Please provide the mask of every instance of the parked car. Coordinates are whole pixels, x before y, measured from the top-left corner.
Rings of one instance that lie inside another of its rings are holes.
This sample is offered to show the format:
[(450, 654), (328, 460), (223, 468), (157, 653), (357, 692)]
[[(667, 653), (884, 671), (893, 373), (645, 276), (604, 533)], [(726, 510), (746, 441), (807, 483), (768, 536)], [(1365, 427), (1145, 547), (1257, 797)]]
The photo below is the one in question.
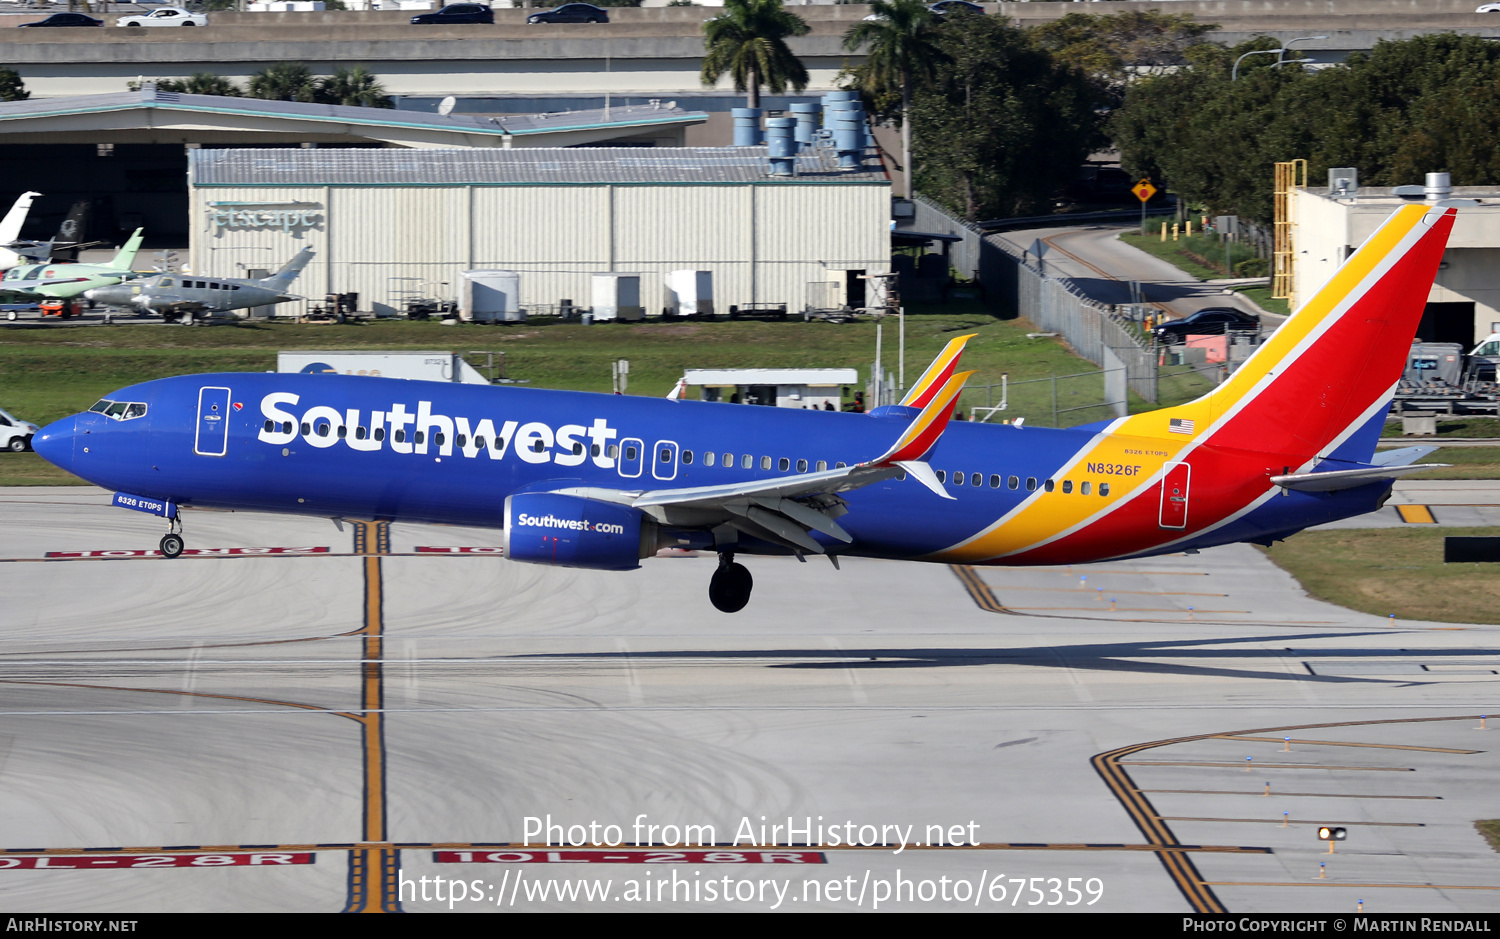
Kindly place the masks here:
[(21, 27), (100, 27), (104, 25), (103, 21), (80, 13), (64, 13), (54, 14), (40, 21), (18, 24)]
[(585, 3), (568, 3), (553, 9), (533, 14), (527, 18), (527, 24), (552, 23), (609, 23), (608, 14), (604, 9)]
[(941, 15), (952, 12), (970, 12), (982, 15), (986, 12), (981, 5), (967, 0), (940, 0), (929, 5), (928, 9), (934, 14)]
[(169, 6), (157, 9), (148, 14), (123, 16), (116, 21), (116, 25), (121, 27), (198, 26), (207, 26), (209, 21), (207, 15), (190, 12), (182, 8)]
[(20, 452), (30, 449), (31, 438), (40, 430), (37, 425), (17, 419), (5, 411), (0, 410), (0, 448), (14, 452)]
[(1188, 335), (1221, 335), (1227, 332), (1238, 332), (1258, 333), (1261, 324), (1257, 316), (1233, 308), (1221, 307), (1213, 307), (1200, 310), (1188, 316), (1159, 324), (1153, 331), (1158, 342), (1168, 345), (1183, 342)]
[(471, 23), (494, 24), (494, 16), (491, 6), (484, 4), (462, 3), (448, 5), (436, 11), (413, 16), (410, 21), (413, 25), (458, 24), (467, 24)]
[(1475, 12), (1478, 13), (1491, 13), (1500, 12), (1500, 3), (1487, 3), (1478, 7)]

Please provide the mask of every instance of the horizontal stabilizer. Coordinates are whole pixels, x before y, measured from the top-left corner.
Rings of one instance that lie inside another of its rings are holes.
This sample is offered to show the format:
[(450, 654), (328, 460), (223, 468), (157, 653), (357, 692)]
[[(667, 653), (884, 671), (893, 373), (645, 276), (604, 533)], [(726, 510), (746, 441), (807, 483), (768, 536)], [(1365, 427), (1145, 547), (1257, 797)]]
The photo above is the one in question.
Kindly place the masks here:
[(1371, 459), (1370, 463), (1379, 466), (1405, 466), (1416, 462), (1441, 448), (1434, 446), (1414, 446), (1392, 450), (1379, 452)]
[(1324, 492), (1355, 488), (1413, 473), (1443, 467), (1450, 464), (1423, 464), (1398, 466), (1376, 466), (1357, 469), (1272, 476), (1270, 482), (1283, 488), (1301, 491)]

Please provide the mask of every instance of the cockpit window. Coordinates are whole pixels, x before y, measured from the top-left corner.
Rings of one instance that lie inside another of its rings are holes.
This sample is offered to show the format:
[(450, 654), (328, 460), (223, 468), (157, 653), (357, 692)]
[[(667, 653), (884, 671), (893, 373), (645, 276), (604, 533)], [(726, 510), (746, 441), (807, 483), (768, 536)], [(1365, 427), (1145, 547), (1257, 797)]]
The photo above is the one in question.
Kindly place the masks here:
[(103, 413), (113, 403), (107, 399), (101, 399), (88, 409), (91, 412)]
[(130, 420), (145, 416), (147, 412), (147, 404), (138, 402), (120, 402), (103, 399), (92, 407), (89, 411), (100, 412), (116, 420)]

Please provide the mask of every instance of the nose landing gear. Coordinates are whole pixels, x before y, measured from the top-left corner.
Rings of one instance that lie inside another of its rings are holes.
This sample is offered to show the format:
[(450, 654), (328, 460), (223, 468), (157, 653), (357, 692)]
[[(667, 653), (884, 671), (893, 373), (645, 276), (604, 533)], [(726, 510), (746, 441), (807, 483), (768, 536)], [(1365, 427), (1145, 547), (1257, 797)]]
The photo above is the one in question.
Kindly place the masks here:
[(720, 563), (711, 580), (709, 590), (710, 600), (714, 607), (722, 612), (729, 613), (737, 612), (747, 605), (753, 586), (753, 580), (749, 571), (742, 565), (734, 562), (732, 552), (725, 551), (719, 554)]
[(180, 533), (181, 527), (180, 517), (174, 515), (170, 520), (171, 524), (171, 530), (163, 536), (159, 544), (160, 553), (167, 558), (177, 558), (183, 553), (185, 546), (184, 540)]

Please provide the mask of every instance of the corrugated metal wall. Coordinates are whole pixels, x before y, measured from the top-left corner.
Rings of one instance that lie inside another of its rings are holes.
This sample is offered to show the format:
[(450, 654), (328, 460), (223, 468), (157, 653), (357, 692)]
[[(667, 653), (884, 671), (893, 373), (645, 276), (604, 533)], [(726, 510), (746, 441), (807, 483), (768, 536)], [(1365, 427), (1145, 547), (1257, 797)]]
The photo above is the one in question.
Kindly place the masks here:
[[(194, 236), (190, 257), (192, 271), (242, 277), (249, 269), (275, 269), (306, 244), (318, 253), (293, 290), (314, 299), (331, 292), (359, 292), (362, 311), (379, 304), (398, 305), (403, 294), (455, 299), (461, 270), (491, 268), (521, 271), (523, 304), (553, 304), (564, 297), (587, 305), (591, 272), (642, 273), (642, 304), (651, 312), (665, 306), (664, 274), (673, 269), (713, 270), (716, 308), (754, 302), (786, 302), (793, 311), (802, 309), (808, 284), (831, 279), (828, 271), (861, 270), (872, 273), (889, 270), (889, 189), (884, 185), (786, 185), (413, 187), (329, 188), (194, 188), (192, 195)], [(311, 227), (276, 228), (215, 225), (215, 210), (278, 211), (294, 205), (319, 214)]]

